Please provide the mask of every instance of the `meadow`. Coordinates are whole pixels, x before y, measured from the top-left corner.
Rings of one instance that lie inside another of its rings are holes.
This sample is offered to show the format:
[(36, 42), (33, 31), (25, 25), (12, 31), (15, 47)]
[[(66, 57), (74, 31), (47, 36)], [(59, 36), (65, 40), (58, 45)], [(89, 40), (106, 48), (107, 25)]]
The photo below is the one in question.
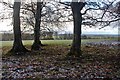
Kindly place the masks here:
[[(41, 40), (42, 44), (55, 45), (70, 45), (72, 42), (72, 40)], [(82, 41), (82, 44), (90, 42), (97, 42), (105, 40), (114, 40), (112, 39), (82, 39), (81, 43)], [(14, 41), (0, 41), (0, 45), (1, 47), (8, 46), (12, 46), (13, 42)], [(23, 40), (23, 44), (26, 45), (32, 45), (33, 41), (34, 40)]]
[[(47, 45), (52, 45), (50, 46), (54, 45), (52, 46), (57, 45), (59, 45), (62, 46), (60, 45), (65, 46), (69, 47), (69, 50), (71, 45), (72, 45), (72, 40), (41, 40), (42, 44)], [(2, 52), (2, 54), (6, 54), (12, 47), (13, 43), (13, 41), (0, 41), (0, 45)], [(82, 46), (84, 46), (84, 44), (90, 43), (94, 43), (103, 41), (107, 41), (118, 40), (116, 39), (82, 39), (81, 42), (82, 42)], [(31, 50), (31, 46), (33, 42), (33, 40), (23, 40), (23, 43), (26, 48), (30, 50)]]

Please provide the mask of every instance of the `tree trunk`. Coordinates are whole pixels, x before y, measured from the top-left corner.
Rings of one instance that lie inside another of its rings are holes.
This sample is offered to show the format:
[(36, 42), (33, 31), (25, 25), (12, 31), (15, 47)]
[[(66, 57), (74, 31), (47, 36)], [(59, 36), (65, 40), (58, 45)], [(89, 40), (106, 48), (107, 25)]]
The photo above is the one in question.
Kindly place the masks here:
[(16, 55), (17, 54), (24, 54), (24, 52), (28, 52), (28, 51), (23, 45), (21, 35), (20, 21), (20, 8), (21, 2), (19, 1), (20, 2), (15, 1), (14, 3), (14, 7), (13, 11), (14, 9), (13, 14), (13, 25), (14, 37), (14, 41), (12, 49), (11, 48), (10, 52)]
[(72, 55), (77, 56), (81, 56), (82, 52), (81, 51), (81, 28), (82, 20), (82, 16), (81, 12), (82, 8), (86, 5), (82, 2), (72, 2), (71, 5), (73, 15), (74, 25), (74, 31), (73, 42), (69, 53), (68, 54), (70, 57)]
[(40, 36), (40, 30), (41, 16), (42, 6), (42, 2), (38, 1), (37, 4), (37, 10), (35, 18), (35, 22), (34, 35), (34, 41), (32, 46), (32, 50), (40, 50), (41, 48), (41, 41), (39, 40)]

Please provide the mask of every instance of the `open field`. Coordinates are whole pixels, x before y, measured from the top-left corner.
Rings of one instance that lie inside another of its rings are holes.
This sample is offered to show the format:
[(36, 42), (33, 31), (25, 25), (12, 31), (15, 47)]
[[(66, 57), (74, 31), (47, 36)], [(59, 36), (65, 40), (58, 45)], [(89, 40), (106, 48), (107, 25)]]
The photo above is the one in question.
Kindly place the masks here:
[[(72, 40), (41, 40), (42, 44), (51, 45), (61, 45), (68, 46), (72, 44)], [(0, 41), (0, 46), (2, 49), (2, 53), (5, 54), (12, 48), (13, 42), (14, 41)], [(87, 43), (95, 43), (103, 41), (108, 41), (117, 40), (115, 39), (82, 39), (82, 45), (83, 45)], [(23, 40), (23, 44), (24, 44), (26, 48), (30, 50), (31, 48), (32, 42), (33, 44), (33, 40)]]
[[(42, 44), (45, 44), (45, 45), (64, 45), (64, 46), (70, 46), (72, 44), (72, 40), (41, 40)], [(87, 44), (87, 43), (93, 43), (94, 44), (94, 43), (98, 43), (99, 44), (99, 42), (102, 42), (103, 43), (104, 42), (105, 43), (107, 42), (107, 44), (109, 44), (109, 41), (116, 41), (120, 43), (119, 41), (118, 38), (112, 38), (112, 39), (83, 39), (81, 41), (82, 42), (82, 45)], [(0, 47), (2, 48), (2, 53), (7, 53), (12, 48), (12, 45), (13, 45), (13, 41), (0, 41)], [(23, 40), (23, 43), (25, 47), (30, 50), (31, 49), (31, 46), (33, 42), (33, 40)], [(103, 41), (103, 42), (102, 41)]]
[[(70, 45), (72, 42), (72, 40), (41, 40), (42, 42), (42, 44), (54, 44), (57, 45), (55, 44), (66, 45)], [(97, 42), (105, 40), (112, 40), (110, 39), (82, 39), (82, 44), (89, 42)], [(14, 41), (0, 41), (1, 46), (0, 44), (0, 46), (4, 47), (5, 46), (12, 46), (13, 42)], [(23, 40), (23, 44), (26, 45), (32, 45), (33, 41), (34, 40)]]

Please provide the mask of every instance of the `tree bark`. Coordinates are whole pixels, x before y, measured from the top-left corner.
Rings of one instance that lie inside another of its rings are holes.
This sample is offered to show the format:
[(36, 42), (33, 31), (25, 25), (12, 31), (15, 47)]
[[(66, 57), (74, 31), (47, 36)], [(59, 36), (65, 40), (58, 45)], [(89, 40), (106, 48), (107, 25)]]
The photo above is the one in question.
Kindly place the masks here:
[(20, 21), (20, 8), (21, 2), (19, 1), (20, 2), (15, 1), (14, 3), (13, 16), (13, 26), (14, 36), (14, 40), (12, 50), (11, 48), (10, 52), (16, 55), (17, 53), (17, 55), (20, 54), (24, 54), (25, 52), (29, 52), (28, 51), (23, 45), (21, 35)]
[(40, 38), (40, 30), (41, 16), (42, 6), (42, 2), (38, 1), (37, 4), (37, 10), (35, 18), (35, 22), (34, 35), (34, 41), (32, 46), (32, 50), (41, 50), (41, 42), (39, 38)]
[(81, 28), (82, 20), (82, 16), (81, 11), (82, 9), (85, 5), (85, 3), (81, 2), (72, 2), (71, 5), (71, 7), (73, 15), (73, 18), (74, 22), (73, 20), (74, 24), (74, 33), (72, 45), (69, 53), (68, 54), (70, 57), (72, 55), (77, 56), (81, 56), (82, 52), (81, 51)]

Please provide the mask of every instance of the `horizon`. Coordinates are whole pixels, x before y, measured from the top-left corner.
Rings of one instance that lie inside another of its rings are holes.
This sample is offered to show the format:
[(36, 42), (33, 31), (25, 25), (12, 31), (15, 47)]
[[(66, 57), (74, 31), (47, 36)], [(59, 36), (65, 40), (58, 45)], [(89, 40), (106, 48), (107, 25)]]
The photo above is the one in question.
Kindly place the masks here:
[[(112, 35), (119, 36), (120, 34), (119, 33), (117, 34), (111, 34), (107, 33), (109, 34), (105, 33), (96, 33), (98, 34), (94, 33), (83, 33), (80, 35), (99, 35), (97, 36), (102, 35)], [(1, 32), (3, 31), (0, 31), (0, 34), (8, 34), (6, 33), (11, 34), (13, 34), (13, 32), (9, 32), (5, 31)], [(70, 33), (68, 32), (69, 33), (66, 32), (64, 33), (57, 33), (60, 34), (72, 34), (74, 33)], [(25, 32), (23, 33), (28, 34), (33, 34), (35, 33)]]

